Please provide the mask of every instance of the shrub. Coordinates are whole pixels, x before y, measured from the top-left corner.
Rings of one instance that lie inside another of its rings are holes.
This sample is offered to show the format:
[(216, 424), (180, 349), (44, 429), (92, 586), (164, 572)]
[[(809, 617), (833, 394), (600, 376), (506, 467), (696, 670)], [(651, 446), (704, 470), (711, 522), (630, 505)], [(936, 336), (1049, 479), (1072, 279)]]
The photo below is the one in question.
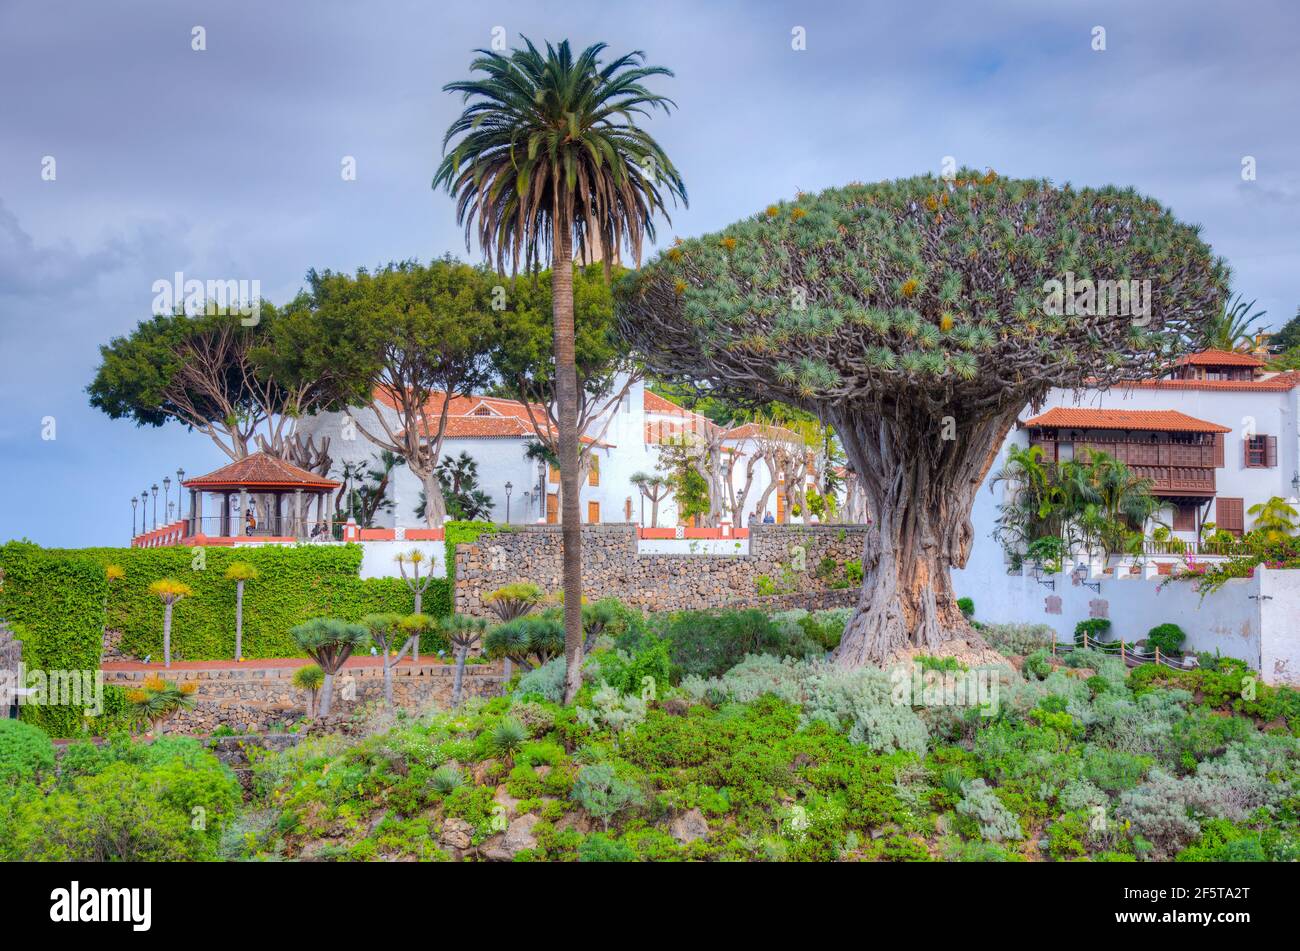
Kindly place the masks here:
[(520, 698), (531, 695), (538, 696), (547, 701), (559, 704), (563, 700), (566, 678), (566, 667), (565, 658), (559, 657), (523, 674), (519, 679), (515, 695)]
[(670, 684), (671, 671), (670, 646), (669, 640), (648, 635), (633, 654), (620, 650), (605, 652), (592, 662), (597, 668), (595, 676), (622, 694), (641, 693), (649, 686), (653, 697)]
[(963, 797), (956, 807), (958, 814), (967, 818), (984, 841), (998, 843), (1020, 839), (1023, 835), (1019, 820), (1001, 801), (982, 779), (975, 779), (963, 784)]
[(1090, 618), (1077, 623), (1074, 632), (1075, 645), (1084, 646), (1086, 637), (1088, 645), (1101, 641), (1104, 636), (1111, 628), (1111, 620), (1104, 618)]
[(1038, 679), (1044, 679), (1052, 672), (1052, 668), (1047, 651), (1040, 648), (1024, 658), (1023, 670), (1027, 676), (1032, 676)]
[(1147, 635), (1147, 641), (1152, 649), (1158, 649), (1164, 654), (1177, 654), (1180, 650), (1180, 646), (1186, 638), (1185, 632), (1178, 625), (1171, 623), (1164, 623), (1152, 628)]
[(509, 759), (517, 752), (528, 739), (529, 735), (527, 728), (518, 720), (512, 717), (504, 717), (495, 727), (490, 734), (489, 747), (493, 754), (504, 759)]
[(0, 843), (0, 856), (7, 860), (86, 861), (205, 861), (215, 859), (222, 832), (237, 810), (240, 800), (239, 785), (229, 770), (191, 739), (173, 739), (135, 745), (124, 739), (90, 751), (66, 752), (73, 757), (60, 782), (48, 791), (25, 785), (11, 804), (8, 833)]
[(609, 684), (603, 684), (591, 696), (592, 708), (578, 706), (575, 710), (578, 721), (591, 730), (608, 729), (617, 733), (632, 729), (646, 718), (647, 710), (647, 703), (637, 695), (623, 694)]
[(602, 763), (584, 766), (580, 769), (574, 783), (571, 795), (573, 800), (589, 814), (602, 822), (604, 829), (608, 831), (610, 820), (620, 812), (642, 803), (644, 799), (641, 789), (637, 784), (619, 776), (613, 766)]
[(55, 761), (53, 744), (49, 736), (40, 728), (17, 720), (3, 719), (0, 723), (0, 783), (11, 783), (23, 780), (34, 780), (53, 770)]
[(993, 648), (1006, 654), (1026, 655), (1041, 648), (1049, 648), (1056, 640), (1055, 630), (1044, 624), (985, 624), (980, 633)]
[(975, 610), (973, 599), (967, 597), (957, 598), (957, 605), (962, 614), (968, 619), (974, 616)]
[(636, 855), (630, 846), (620, 841), (612, 839), (599, 831), (587, 836), (580, 845), (578, 851), (578, 861), (583, 862), (633, 862), (637, 860)]
[(433, 771), (429, 784), (438, 792), (444, 795), (448, 795), (465, 784), (466, 780), (464, 773), (459, 769), (450, 765), (443, 765)]

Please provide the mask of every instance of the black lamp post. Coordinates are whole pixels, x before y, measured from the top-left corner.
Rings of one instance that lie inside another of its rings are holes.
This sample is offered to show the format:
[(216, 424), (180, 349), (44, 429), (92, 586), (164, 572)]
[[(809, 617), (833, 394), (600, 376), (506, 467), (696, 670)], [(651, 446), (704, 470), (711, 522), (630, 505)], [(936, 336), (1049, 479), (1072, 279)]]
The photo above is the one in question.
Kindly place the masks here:
[(154, 529), (158, 528), (157, 517), (157, 495), (160, 487), (155, 483), (151, 487), (151, 491), (153, 503), (152, 512), (152, 524)]
[(177, 503), (177, 512), (178, 518), (183, 516), (183, 490), (182, 483), (184, 479), (185, 471), (183, 468), (178, 468), (177, 473), (178, 494)]
[(132, 496), (131, 501), (133, 512), (133, 522), (131, 538), (136, 537), (135, 523), (135, 519), (138, 502), (137, 497)]
[(507, 506), (506, 519), (507, 525), (510, 521), (510, 503), (513, 486), (511, 482), (507, 481), (504, 486), (505, 490)]
[(163, 480), (164, 513), (165, 517), (165, 524), (171, 522), (171, 506), (169, 493), (171, 480), (169, 476), (165, 476)]

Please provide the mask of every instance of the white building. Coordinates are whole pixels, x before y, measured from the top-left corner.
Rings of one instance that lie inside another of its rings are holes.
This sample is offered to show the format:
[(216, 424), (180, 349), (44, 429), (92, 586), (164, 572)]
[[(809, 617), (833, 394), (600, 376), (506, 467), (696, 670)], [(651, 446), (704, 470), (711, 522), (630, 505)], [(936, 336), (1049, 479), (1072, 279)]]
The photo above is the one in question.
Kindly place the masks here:
[(1249, 508), (1277, 496), (1295, 502), (1300, 490), (1300, 372), (1269, 373), (1263, 360), (1249, 354), (1207, 351), (1183, 358), (1173, 373), (1164, 378), (1118, 385), (1105, 391), (1052, 390), (1041, 412), (1025, 410), (994, 462), (974, 506), (975, 543), (967, 568), (954, 578), (980, 570), (1005, 571), (1004, 553), (992, 536), (1009, 485), (991, 482), (1005, 461), (1008, 445), (1040, 445), (1048, 462), (1066, 462), (1082, 449), (1096, 448), (1110, 453), (1153, 482), (1153, 492), (1167, 503), (1161, 518), (1193, 552), (1201, 525), (1206, 522), (1237, 535), (1254, 527)]
[[(785, 430), (747, 426), (725, 431), (707, 419), (651, 392), (638, 379), (609, 414), (592, 422), (583, 438), (591, 448), (591, 465), (582, 485), (580, 508), (584, 522), (632, 522), (650, 526), (652, 507), (631, 480), (637, 472), (657, 473), (661, 445), (695, 434), (719, 441), (731, 464), (728, 471), (736, 493), (743, 491), (750, 461), (759, 450), (759, 442), (782, 434), (796, 444), (800, 437)], [(536, 437), (528, 406), (514, 400), (475, 395), (451, 400), (441, 455), (454, 458), (466, 452), (478, 465), (478, 487), (492, 499), (492, 518), (500, 522), (527, 523), (558, 521), (559, 472), (524, 455)], [(360, 431), (382, 432), (371, 408), (351, 410), (357, 424), (348, 426), (347, 413), (325, 413), (300, 421), (299, 432), (317, 438), (328, 437), (336, 473), (344, 463), (376, 463), (380, 449)], [(375, 527), (419, 527), (424, 521), (415, 515), (424, 486), (406, 466), (394, 468), (386, 492), (394, 507), (376, 517)], [(756, 506), (770, 480), (768, 468), (760, 459), (753, 469), (753, 481), (736, 525), (745, 525), (750, 517), (786, 519), (780, 491), (770, 493), (762, 512)], [(658, 526), (668, 528), (678, 524), (677, 506), (670, 495), (658, 505)], [(401, 428), (396, 410), (381, 399), (377, 402), (394, 432)], [(438, 420), (444, 399), (439, 393), (425, 407), (426, 418)], [(542, 406), (533, 406), (532, 415), (545, 427), (546, 414)]]

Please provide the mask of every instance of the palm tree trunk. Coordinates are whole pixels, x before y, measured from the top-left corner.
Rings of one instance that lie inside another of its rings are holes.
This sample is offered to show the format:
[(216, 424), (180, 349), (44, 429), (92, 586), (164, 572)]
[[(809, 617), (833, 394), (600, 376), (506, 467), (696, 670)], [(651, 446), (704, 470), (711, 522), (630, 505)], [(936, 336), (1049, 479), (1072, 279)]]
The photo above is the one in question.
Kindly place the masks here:
[(236, 612), (235, 618), (236, 622), (235, 657), (236, 662), (242, 658), (242, 610), (244, 587), (244, 581), (237, 581), (237, 589)]
[(581, 566), (581, 525), (579, 505), (579, 435), (577, 431), (578, 389), (575, 356), (572, 235), (571, 223), (556, 216), (554, 227), (552, 273), (553, 318), (558, 426), (558, 449), (561, 483), (561, 506), (566, 673), (565, 703), (573, 703), (581, 684), (582, 646), (581, 601), (582, 589)]
[(173, 606), (170, 601), (165, 603), (164, 624), (164, 666), (170, 669), (171, 659), (170, 636)]

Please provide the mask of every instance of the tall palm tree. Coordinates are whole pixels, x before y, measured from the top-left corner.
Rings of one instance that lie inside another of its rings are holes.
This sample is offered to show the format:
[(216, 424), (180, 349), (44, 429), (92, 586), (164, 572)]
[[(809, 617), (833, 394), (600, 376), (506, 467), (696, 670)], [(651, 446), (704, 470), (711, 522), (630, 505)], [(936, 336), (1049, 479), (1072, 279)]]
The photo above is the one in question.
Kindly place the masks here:
[(503, 271), (507, 258), (516, 274), (521, 262), (533, 269), (549, 252), (551, 268), (565, 602), (566, 700), (572, 701), (580, 685), (582, 656), (578, 401), (574, 330), (573, 267), (575, 252), (586, 258), (602, 257), (609, 278), (611, 256), (626, 245), (639, 265), (644, 239), (655, 240), (655, 213), (667, 214), (666, 195), (686, 203), (685, 184), (661, 146), (635, 122), (657, 110), (670, 111), (674, 102), (647, 89), (642, 82), (655, 75), (673, 75), (667, 68), (644, 65), (644, 54), (638, 50), (601, 63), (606, 44), (594, 44), (575, 57), (567, 41), (540, 50), (524, 37), (524, 47), (506, 54), (482, 49), (469, 68), (480, 77), (446, 84), (444, 91), (461, 93), (467, 106), (446, 132), (443, 158), (432, 183), (457, 197), (457, 218), (465, 225), (467, 246), (474, 231), (488, 261)]
[(1266, 316), (1266, 312), (1262, 310), (1251, 313), (1256, 301), (1245, 302), (1237, 293), (1224, 304), (1224, 312), (1207, 325), (1202, 332), (1200, 343), (1204, 348), (1226, 351), (1249, 350), (1253, 347), (1258, 322)]

